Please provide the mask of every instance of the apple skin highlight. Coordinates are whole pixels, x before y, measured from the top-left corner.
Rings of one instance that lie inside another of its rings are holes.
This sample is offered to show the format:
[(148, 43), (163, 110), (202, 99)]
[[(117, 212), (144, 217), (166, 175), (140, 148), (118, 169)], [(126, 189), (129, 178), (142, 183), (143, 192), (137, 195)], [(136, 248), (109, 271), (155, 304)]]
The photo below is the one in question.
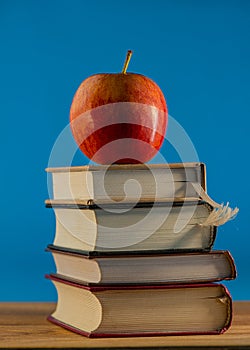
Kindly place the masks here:
[(154, 81), (143, 75), (134, 73), (105, 73), (92, 75), (82, 82), (77, 90), (73, 99), (70, 111), (70, 124), (73, 135), (81, 151), (90, 159), (100, 164), (123, 164), (144, 163), (149, 161), (158, 151), (163, 143), (167, 125), (167, 106), (163, 93), (159, 87)]

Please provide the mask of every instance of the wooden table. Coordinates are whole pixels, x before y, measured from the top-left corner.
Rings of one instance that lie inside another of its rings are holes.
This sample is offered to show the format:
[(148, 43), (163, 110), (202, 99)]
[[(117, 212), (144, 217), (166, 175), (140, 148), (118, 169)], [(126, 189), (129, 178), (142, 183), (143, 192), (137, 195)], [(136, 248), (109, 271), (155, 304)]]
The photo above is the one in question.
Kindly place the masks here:
[(0, 303), (0, 348), (13, 348), (17, 349), (26, 348), (51, 348), (75, 349), (73, 348), (92, 349), (134, 349), (138, 348), (147, 349), (176, 349), (180, 348), (193, 349), (209, 349), (213, 348), (220, 349), (250, 349), (250, 302), (234, 302), (234, 314), (233, 323), (230, 329), (222, 335), (208, 336), (184, 336), (125, 338), (121, 338), (89, 339), (66, 330), (47, 321), (46, 318), (55, 307), (55, 303)]

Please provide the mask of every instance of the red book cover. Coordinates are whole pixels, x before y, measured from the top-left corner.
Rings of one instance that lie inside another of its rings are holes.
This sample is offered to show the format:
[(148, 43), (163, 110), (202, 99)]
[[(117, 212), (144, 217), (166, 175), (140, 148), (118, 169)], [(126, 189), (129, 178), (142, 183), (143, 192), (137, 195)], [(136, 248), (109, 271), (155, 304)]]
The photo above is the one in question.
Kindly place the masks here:
[(86, 290), (94, 293), (96, 292), (115, 291), (142, 290), (165, 289), (177, 289), (204, 288), (208, 287), (213, 288), (220, 287), (222, 292), (218, 299), (225, 305), (226, 311), (226, 318), (223, 327), (214, 330), (190, 331), (167, 331), (159, 331), (149, 332), (151, 331), (139, 332), (134, 331), (132, 332), (121, 331), (111, 332), (104, 332), (100, 331), (88, 332), (82, 329), (75, 327), (74, 326), (54, 317), (53, 314), (48, 317), (48, 320), (55, 324), (62, 326), (64, 328), (79, 334), (89, 337), (117, 337), (152, 336), (182, 335), (194, 335), (222, 334), (230, 327), (232, 320), (232, 299), (229, 292), (225, 286), (221, 284), (215, 283), (184, 284), (182, 285), (131, 285), (123, 286), (119, 285), (115, 286), (88, 286), (63, 279), (50, 275), (46, 275), (46, 278), (56, 282), (62, 283), (70, 286)]

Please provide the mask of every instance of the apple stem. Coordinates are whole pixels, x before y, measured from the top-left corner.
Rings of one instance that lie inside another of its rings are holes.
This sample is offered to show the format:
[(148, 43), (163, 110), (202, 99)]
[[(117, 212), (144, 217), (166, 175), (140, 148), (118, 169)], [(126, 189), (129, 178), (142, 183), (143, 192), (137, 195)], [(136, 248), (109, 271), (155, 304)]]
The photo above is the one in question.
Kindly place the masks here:
[(130, 60), (132, 55), (132, 50), (128, 50), (127, 53), (126, 57), (122, 71), (123, 74), (127, 74), (126, 73), (129, 63)]

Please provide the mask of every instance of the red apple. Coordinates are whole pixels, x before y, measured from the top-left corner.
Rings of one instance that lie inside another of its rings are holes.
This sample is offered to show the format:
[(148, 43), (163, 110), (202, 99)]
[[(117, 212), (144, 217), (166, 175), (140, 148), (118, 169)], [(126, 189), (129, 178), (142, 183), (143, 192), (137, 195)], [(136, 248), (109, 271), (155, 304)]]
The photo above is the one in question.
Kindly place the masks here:
[(127, 56), (122, 73), (107, 73), (92, 75), (82, 82), (75, 94), (72, 103), (70, 111), (70, 123), (72, 132), (75, 139), (82, 152), (92, 160), (100, 164), (125, 163), (144, 163), (150, 160), (158, 151), (164, 139), (167, 125), (167, 105), (162, 91), (156, 83), (147, 77), (140, 74), (130, 73), (126, 73), (127, 66), (132, 52), (129, 50)]

